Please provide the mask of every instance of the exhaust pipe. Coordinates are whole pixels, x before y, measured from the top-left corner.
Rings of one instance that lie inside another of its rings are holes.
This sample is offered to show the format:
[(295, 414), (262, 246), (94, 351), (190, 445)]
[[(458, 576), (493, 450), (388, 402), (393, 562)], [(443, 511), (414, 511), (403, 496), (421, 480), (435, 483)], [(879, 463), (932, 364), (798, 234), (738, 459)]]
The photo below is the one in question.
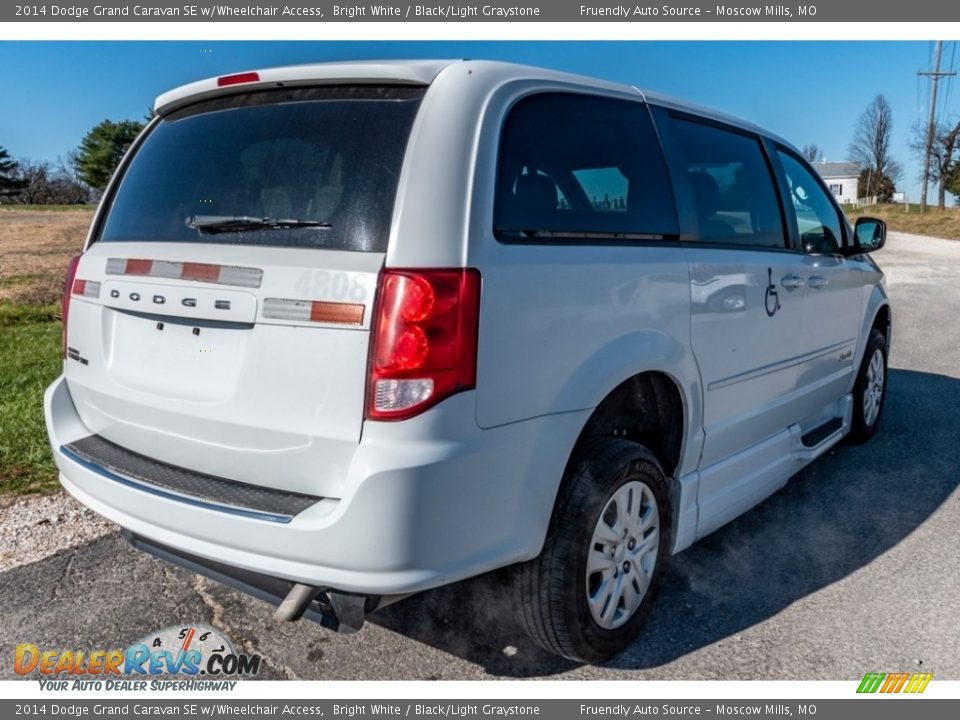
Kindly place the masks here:
[[(318, 614), (322, 615), (321, 624), (343, 634), (352, 634), (362, 629), (367, 616), (371, 613), (408, 597), (413, 593), (383, 596), (349, 594), (297, 583), (293, 586), (273, 615), (276, 620), (282, 622), (296, 621), (306, 614), (309, 618)], [(316, 601), (318, 608), (310, 607)]]
[(274, 612), (274, 619), (279, 622), (292, 622), (300, 619), (308, 607), (321, 592), (321, 588), (296, 582)]
[[(379, 605), (379, 596), (354, 595), (336, 592), (322, 588), (295, 582), (274, 613), (274, 619), (279, 622), (293, 622), (302, 618), (308, 611), (312, 615), (320, 614), (322, 624), (340, 633), (351, 634), (360, 630), (364, 625), (367, 613)], [(316, 600), (318, 608), (311, 608)]]
[(338, 633), (350, 634), (360, 631), (368, 614), (407, 597), (414, 593), (382, 596), (350, 594), (323, 587), (294, 582), (231, 566), (187, 553), (155, 542), (124, 529), (120, 532), (124, 539), (137, 549), (278, 606), (274, 613), (274, 619), (279, 622), (294, 622), (304, 617)]

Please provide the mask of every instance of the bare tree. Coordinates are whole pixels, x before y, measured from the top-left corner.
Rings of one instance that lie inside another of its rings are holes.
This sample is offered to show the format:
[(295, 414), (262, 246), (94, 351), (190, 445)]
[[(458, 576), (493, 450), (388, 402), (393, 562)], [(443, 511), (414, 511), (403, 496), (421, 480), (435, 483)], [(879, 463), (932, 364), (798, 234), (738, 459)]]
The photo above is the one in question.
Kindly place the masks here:
[(822, 153), (818, 145), (814, 144), (805, 144), (801, 150), (803, 158), (812, 163), (820, 161), (822, 158)]
[(78, 153), (76, 149), (68, 151), (65, 155), (58, 156), (55, 165), (57, 184), (61, 187), (62, 202), (71, 204), (90, 203), (94, 191), (83, 181), (79, 165)]
[(848, 159), (860, 166), (866, 177), (866, 187), (860, 188), (862, 196), (870, 196), (875, 186), (893, 186), (902, 175), (902, 165), (892, 157), (890, 148), (893, 124), (892, 107), (882, 94), (876, 96), (857, 121), (853, 138), (848, 150)]
[(50, 178), (52, 174), (50, 164), (45, 161), (36, 161), (28, 159), (19, 159), (18, 177), (24, 185), (18, 197), (18, 201), (25, 204), (45, 204), (50, 202)]
[[(960, 119), (950, 122), (940, 121), (935, 124), (931, 149), (930, 180), (937, 184), (938, 192), (938, 208), (945, 209), (945, 197), (950, 186), (960, 174)], [(913, 127), (910, 148), (921, 159), (925, 157), (928, 132), (927, 123), (918, 121)]]
[(45, 161), (38, 161), (27, 159), (20, 159), (17, 164), (16, 177), (22, 188), (13, 201), (24, 204), (81, 204), (91, 202), (92, 190), (78, 179), (78, 170), (72, 152), (65, 157), (58, 157), (56, 164)]

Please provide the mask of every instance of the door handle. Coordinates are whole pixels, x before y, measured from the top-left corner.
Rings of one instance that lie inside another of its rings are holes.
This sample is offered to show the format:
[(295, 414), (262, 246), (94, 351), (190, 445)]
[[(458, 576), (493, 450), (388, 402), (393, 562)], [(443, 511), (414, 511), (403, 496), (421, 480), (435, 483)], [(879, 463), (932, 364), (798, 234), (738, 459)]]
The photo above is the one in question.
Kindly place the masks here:
[(787, 275), (781, 278), (781, 283), (782, 287), (791, 290), (799, 288), (803, 286), (804, 282), (803, 278), (793, 275)]
[(822, 276), (811, 276), (808, 281), (809, 287), (817, 289), (823, 288), (829, 284), (829, 280)]

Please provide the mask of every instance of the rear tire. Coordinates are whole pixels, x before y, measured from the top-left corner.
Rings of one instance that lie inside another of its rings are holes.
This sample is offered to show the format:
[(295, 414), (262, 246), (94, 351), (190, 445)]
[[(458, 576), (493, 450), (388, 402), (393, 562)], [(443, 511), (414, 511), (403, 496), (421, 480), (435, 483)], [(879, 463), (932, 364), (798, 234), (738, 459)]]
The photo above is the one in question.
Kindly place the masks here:
[(594, 663), (605, 661), (625, 649), (638, 635), (649, 614), (662, 581), (670, 539), (672, 513), (665, 476), (655, 456), (642, 445), (622, 439), (600, 438), (590, 441), (562, 484), (541, 555), (518, 566), (521, 618), (527, 632), (537, 644), (548, 651), (578, 662)]
[(857, 444), (865, 442), (873, 436), (879, 424), (887, 389), (887, 346), (885, 337), (878, 329), (872, 329), (870, 333), (853, 392), (853, 414), (851, 430), (848, 437), (851, 442)]

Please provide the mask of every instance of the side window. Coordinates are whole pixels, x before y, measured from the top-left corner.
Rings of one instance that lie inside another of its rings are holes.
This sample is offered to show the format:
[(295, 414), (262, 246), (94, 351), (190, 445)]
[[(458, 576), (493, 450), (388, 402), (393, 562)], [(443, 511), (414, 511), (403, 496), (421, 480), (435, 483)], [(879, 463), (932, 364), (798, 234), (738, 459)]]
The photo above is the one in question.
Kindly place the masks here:
[(826, 254), (840, 253), (842, 243), (842, 234), (840, 220), (835, 207), (810, 171), (791, 155), (780, 151), (779, 156), (784, 170), (795, 215), (797, 230), (804, 250), (809, 253)]
[(508, 115), (501, 134), (493, 224), (499, 237), (531, 237), (609, 235), (665, 236), (679, 234), (672, 192), (659, 142), (647, 108), (641, 103), (569, 93), (547, 93), (532, 96), (518, 102)]
[(755, 138), (701, 123), (675, 118), (673, 124), (683, 156), (683, 161), (697, 213), (700, 241), (721, 244), (784, 248), (786, 244), (778, 199), (760, 142)]

